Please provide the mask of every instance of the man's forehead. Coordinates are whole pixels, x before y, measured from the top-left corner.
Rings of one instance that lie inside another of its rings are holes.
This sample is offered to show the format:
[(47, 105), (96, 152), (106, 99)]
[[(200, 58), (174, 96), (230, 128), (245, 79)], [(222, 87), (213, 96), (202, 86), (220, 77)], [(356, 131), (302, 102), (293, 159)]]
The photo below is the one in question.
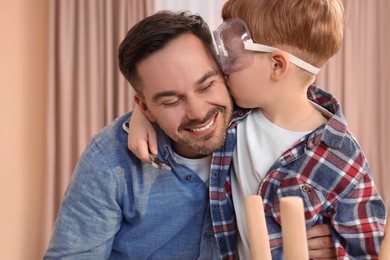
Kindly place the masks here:
[[(150, 90), (154, 92), (158, 91), (158, 89), (167, 90), (170, 88), (174, 89), (181, 86), (185, 86), (187, 87), (199, 85), (210, 77), (218, 76), (222, 76), (215, 61), (201, 42), (196, 36), (189, 34), (185, 34), (173, 40), (169, 45), (146, 58), (137, 65), (137, 67), (144, 90)], [(154, 90), (148, 89), (153, 88)]]

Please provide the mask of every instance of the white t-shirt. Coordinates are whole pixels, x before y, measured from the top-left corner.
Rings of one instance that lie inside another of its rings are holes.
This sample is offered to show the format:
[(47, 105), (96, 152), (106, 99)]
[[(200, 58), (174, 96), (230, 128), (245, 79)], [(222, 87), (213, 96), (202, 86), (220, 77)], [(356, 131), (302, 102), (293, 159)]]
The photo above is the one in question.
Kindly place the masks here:
[(251, 259), (250, 255), (248, 238), (247, 233), (244, 200), (246, 196), (257, 194), (261, 180), (264, 178), (270, 168), (279, 157), (300, 138), (310, 132), (294, 132), (283, 129), (273, 124), (263, 115), (259, 109), (255, 109), (250, 113), (246, 119), (237, 126), (237, 144), (233, 156), (232, 191), (237, 221), (238, 233), (237, 250), (239, 259)]
[(178, 163), (185, 165), (195, 172), (206, 184), (208, 186), (209, 186), (209, 182), (210, 170), (212, 155), (207, 156), (202, 158), (194, 159), (185, 158), (175, 153), (174, 154), (175, 158)]

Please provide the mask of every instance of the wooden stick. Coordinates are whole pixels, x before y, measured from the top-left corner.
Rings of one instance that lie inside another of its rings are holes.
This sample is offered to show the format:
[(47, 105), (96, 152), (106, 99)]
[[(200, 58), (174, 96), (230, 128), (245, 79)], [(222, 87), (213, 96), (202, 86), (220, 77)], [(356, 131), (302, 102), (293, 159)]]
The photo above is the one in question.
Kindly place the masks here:
[(250, 195), (245, 198), (245, 205), (247, 226), (248, 236), (250, 248), (251, 256), (251, 260), (272, 260), (270, 248), (268, 233), (266, 225), (263, 205), (261, 196), (255, 195)]
[(280, 200), (280, 204), (281, 222), (282, 230), (283, 252), (285, 260), (305, 260), (309, 259), (305, 220), (303, 202), (300, 197), (285, 197)]
[(385, 260), (390, 259), (390, 215), (390, 208), (387, 215), (387, 216), (385, 228), (384, 238), (383, 238), (381, 246), (380, 251), (378, 258), (380, 260)]

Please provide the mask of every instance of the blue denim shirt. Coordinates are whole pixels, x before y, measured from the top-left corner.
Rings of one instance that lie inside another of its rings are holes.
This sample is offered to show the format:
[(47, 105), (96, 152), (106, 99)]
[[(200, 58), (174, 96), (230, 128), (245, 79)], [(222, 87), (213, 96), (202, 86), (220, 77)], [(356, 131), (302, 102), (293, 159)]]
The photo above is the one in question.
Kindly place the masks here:
[(172, 170), (157, 169), (149, 164), (141, 163), (127, 148), (127, 134), (122, 128), (122, 124), (130, 117), (129, 113), (119, 118), (99, 132), (91, 141), (77, 164), (72, 180), (68, 187), (63, 200), (50, 244), (43, 259), (181, 259), (215, 259), (220, 257), (214, 237), (209, 209), (208, 188), (198, 175), (185, 166), (177, 164), (173, 159), (171, 146), (167, 137), (158, 128), (159, 158), (170, 163)]

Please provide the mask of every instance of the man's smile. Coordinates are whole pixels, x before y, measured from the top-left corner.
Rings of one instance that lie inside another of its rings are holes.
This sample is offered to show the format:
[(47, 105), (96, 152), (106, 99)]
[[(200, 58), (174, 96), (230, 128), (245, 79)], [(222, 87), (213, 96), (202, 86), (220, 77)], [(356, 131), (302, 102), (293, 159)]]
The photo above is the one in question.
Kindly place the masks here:
[(214, 121), (215, 118), (211, 118), (213, 119), (206, 125), (200, 128), (195, 128), (191, 129), (191, 131), (196, 132), (200, 132), (208, 129), (213, 125)]

